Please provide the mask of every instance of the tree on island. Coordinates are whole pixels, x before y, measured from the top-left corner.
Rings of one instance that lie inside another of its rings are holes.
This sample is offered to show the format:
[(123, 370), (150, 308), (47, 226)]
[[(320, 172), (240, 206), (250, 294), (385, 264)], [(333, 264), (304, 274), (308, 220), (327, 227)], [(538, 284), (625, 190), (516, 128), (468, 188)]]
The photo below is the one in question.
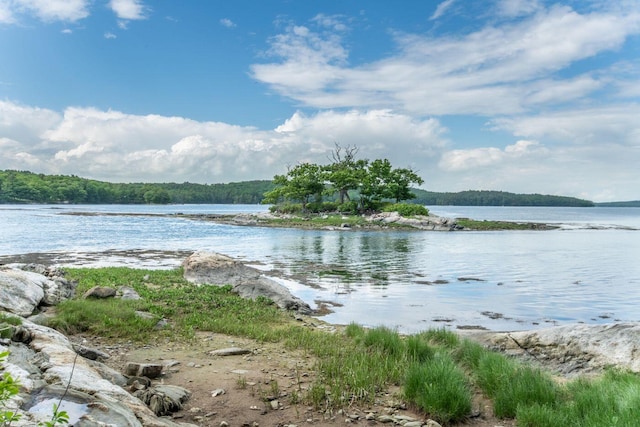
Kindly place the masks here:
[[(275, 210), (287, 209), (279, 203), (286, 202), (299, 202), (303, 212), (313, 211), (313, 212), (337, 210), (343, 212), (356, 210), (361, 212), (379, 210), (385, 202), (390, 201), (397, 203), (415, 198), (410, 189), (411, 184), (422, 184), (424, 180), (409, 168), (393, 168), (388, 159), (377, 159), (371, 162), (366, 159), (358, 161), (355, 157), (358, 151), (357, 147), (342, 148), (337, 144), (330, 157), (333, 162), (325, 166), (305, 162), (289, 168), (287, 174), (274, 176), (273, 182), (277, 187), (265, 193), (263, 203), (276, 205)], [(359, 197), (355, 205), (350, 196), (349, 191), (355, 192)], [(327, 198), (338, 202), (322, 202)], [(311, 201), (315, 202), (310, 208)]]

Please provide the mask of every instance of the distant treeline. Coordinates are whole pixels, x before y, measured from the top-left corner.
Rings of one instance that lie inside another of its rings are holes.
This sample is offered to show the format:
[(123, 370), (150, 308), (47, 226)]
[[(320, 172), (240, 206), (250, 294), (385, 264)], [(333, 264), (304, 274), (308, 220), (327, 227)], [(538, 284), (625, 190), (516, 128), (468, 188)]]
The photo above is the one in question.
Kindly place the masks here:
[(50, 204), (59, 203), (82, 204), (166, 204), (170, 203), (183, 204), (257, 204), (262, 201), (264, 193), (273, 189), (274, 185), (269, 181), (252, 181), (222, 184), (164, 183), (111, 183), (86, 179), (75, 176), (37, 174), (25, 171), (8, 171), (0, 171), (0, 203), (31, 203)]
[(540, 206), (591, 207), (596, 205), (593, 202), (586, 200), (571, 197), (547, 195), (535, 194), (517, 194), (499, 191), (475, 191), (471, 190), (453, 193), (447, 192), (441, 193), (414, 189), (412, 190), (416, 197), (412, 202), (427, 205), (477, 206)]
[(597, 208), (598, 207), (640, 207), (640, 199), (635, 201), (613, 202), (606, 202), (596, 203)]
[[(272, 181), (260, 180), (221, 184), (167, 183), (112, 183), (81, 178), (73, 175), (45, 175), (24, 171), (0, 170), (0, 204), (30, 203), (51, 204), (57, 203), (88, 204), (254, 204), (261, 203), (266, 192), (273, 190), (275, 186)], [(409, 202), (425, 205), (488, 206), (565, 206), (590, 207), (596, 205), (590, 201), (569, 197), (534, 194), (518, 194), (496, 191), (466, 191), (454, 193), (439, 193), (416, 189), (411, 190), (417, 197)], [(620, 202), (622, 206), (639, 206), (640, 202)], [(625, 203), (639, 203), (636, 205), (629, 205)], [(602, 206), (615, 204), (597, 204)]]

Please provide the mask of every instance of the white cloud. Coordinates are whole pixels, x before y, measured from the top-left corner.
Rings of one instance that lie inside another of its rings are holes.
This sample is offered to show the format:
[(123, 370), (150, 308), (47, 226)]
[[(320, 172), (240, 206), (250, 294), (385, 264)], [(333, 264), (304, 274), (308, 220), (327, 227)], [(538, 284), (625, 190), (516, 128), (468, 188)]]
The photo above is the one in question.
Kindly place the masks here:
[[(499, 26), (488, 25), (474, 32), (460, 36), (435, 37), (412, 34), (396, 34), (398, 52), (384, 59), (355, 67), (348, 67), (348, 53), (338, 33), (315, 32), (306, 26), (289, 26), (286, 31), (272, 39), (270, 53), (280, 61), (252, 65), (253, 78), (266, 84), (279, 93), (313, 108), (392, 108), (421, 116), (451, 114), (509, 114), (527, 111), (541, 106), (588, 98), (596, 90), (612, 82), (606, 73), (585, 73), (567, 77), (560, 73), (575, 63), (621, 47), (627, 39), (640, 33), (640, 13), (632, 9), (625, 11), (600, 11), (581, 14), (566, 6), (553, 6), (519, 19), (505, 22)], [(516, 4), (511, 2), (512, 9), (515, 14)]]
[(595, 108), (585, 108), (526, 116), (495, 119), (490, 122), (494, 129), (508, 131), (518, 136), (528, 138), (546, 138), (557, 141), (563, 141), (580, 145), (617, 143), (640, 148), (640, 104), (628, 104), (626, 105), (610, 106)]
[(436, 9), (429, 19), (430, 20), (436, 20), (440, 18), (453, 4), (456, 0), (445, 0), (439, 4), (438, 5)]
[(314, 22), (320, 26), (334, 31), (341, 32), (348, 30), (347, 25), (343, 21), (343, 15), (332, 15), (318, 14), (310, 21)]
[(105, 32), (104, 34), (104, 38), (109, 39), (116, 39), (117, 37), (118, 36), (113, 33), (109, 32)]
[(484, 168), (489, 166), (493, 167), (498, 164), (532, 156), (538, 157), (542, 154), (547, 154), (548, 150), (543, 147), (540, 147), (538, 141), (519, 140), (515, 144), (507, 146), (504, 150), (493, 147), (454, 150), (444, 153), (439, 163), (440, 168), (446, 171), (457, 171)]
[(60, 31), (62, 32), (60, 33), (65, 34), (71, 34), (74, 32), (70, 29), (66, 28)]
[(10, 5), (9, 0), (0, 0), (0, 24), (12, 24), (16, 21)]
[(442, 137), (444, 130), (436, 119), (419, 120), (386, 111), (350, 112), (326, 112), (311, 116), (298, 113), (272, 131), (215, 122), (201, 122), (179, 117), (129, 115), (118, 111), (104, 111), (93, 108), (67, 108), (62, 116), (52, 111), (18, 106), (9, 102), (0, 103), (0, 169), (32, 168), (35, 158), (39, 162), (36, 172), (74, 174), (89, 178), (125, 181), (157, 181), (160, 176), (164, 181), (223, 182), (272, 178), (275, 174), (284, 172), (287, 166), (302, 161), (325, 163), (335, 143), (360, 146), (362, 158), (388, 157), (394, 165), (422, 168), (435, 162), (444, 143)]
[(28, 11), (34, 14), (40, 19), (44, 21), (67, 21), (74, 22), (89, 16), (89, 0), (13, 0), (16, 9), (20, 11)]
[(124, 20), (137, 20), (146, 19), (146, 8), (141, 0), (109, 0), (109, 6), (119, 19)]
[(228, 28), (232, 28), (236, 27), (236, 24), (231, 20), (227, 18), (223, 18), (219, 21), (221, 25)]

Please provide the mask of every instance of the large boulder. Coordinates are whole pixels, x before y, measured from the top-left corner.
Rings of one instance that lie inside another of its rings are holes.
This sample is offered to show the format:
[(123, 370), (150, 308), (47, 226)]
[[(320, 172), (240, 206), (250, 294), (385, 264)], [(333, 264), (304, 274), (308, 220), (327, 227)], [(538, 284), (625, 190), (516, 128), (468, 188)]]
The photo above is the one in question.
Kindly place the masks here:
[(15, 314), (22, 316), (28, 316), (32, 314), (42, 301), (45, 295), (45, 282), (51, 282), (46, 277), (40, 274), (19, 270), (4, 268), (0, 270), (0, 308)]
[(231, 285), (234, 292), (245, 298), (255, 299), (260, 296), (268, 298), (281, 308), (288, 310), (293, 310), (305, 314), (311, 313), (311, 307), (300, 299), (291, 294), (287, 288), (264, 275), (258, 270), (245, 265), (241, 262), (221, 254), (206, 252), (196, 252), (183, 261), (184, 275), (185, 279), (192, 283), (223, 286), (224, 285)]
[(616, 323), (600, 325), (572, 324), (536, 330), (512, 332), (482, 332), (470, 335), (495, 349), (537, 361), (562, 373), (569, 375), (592, 371), (598, 371), (608, 366), (618, 367), (640, 373), (640, 323), (630, 322), (628, 323)]
[(0, 308), (22, 316), (27, 316), (31, 314), (41, 305), (55, 305), (73, 296), (75, 289), (75, 283), (66, 280), (58, 269), (37, 264), (8, 264), (0, 268)]

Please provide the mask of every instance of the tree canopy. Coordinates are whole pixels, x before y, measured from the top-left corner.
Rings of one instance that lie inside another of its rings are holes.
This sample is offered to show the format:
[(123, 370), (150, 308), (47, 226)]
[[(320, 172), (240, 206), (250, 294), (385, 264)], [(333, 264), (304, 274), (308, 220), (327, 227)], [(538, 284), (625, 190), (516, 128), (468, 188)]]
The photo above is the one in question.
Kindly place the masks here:
[(289, 201), (300, 202), (304, 212), (310, 200), (321, 202), (324, 198), (337, 199), (340, 206), (351, 201), (350, 190), (358, 196), (357, 207), (361, 211), (378, 209), (383, 201), (394, 201), (398, 203), (415, 197), (410, 188), (411, 184), (423, 184), (423, 179), (410, 168), (394, 168), (388, 159), (377, 159), (373, 161), (354, 158), (359, 150), (355, 147), (343, 148), (337, 145), (330, 158), (332, 162), (326, 165), (303, 163), (289, 168), (286, 175), (276, 175), (273, 181), (277, 188), (265, 193), (264, 203), (276, 204)]

